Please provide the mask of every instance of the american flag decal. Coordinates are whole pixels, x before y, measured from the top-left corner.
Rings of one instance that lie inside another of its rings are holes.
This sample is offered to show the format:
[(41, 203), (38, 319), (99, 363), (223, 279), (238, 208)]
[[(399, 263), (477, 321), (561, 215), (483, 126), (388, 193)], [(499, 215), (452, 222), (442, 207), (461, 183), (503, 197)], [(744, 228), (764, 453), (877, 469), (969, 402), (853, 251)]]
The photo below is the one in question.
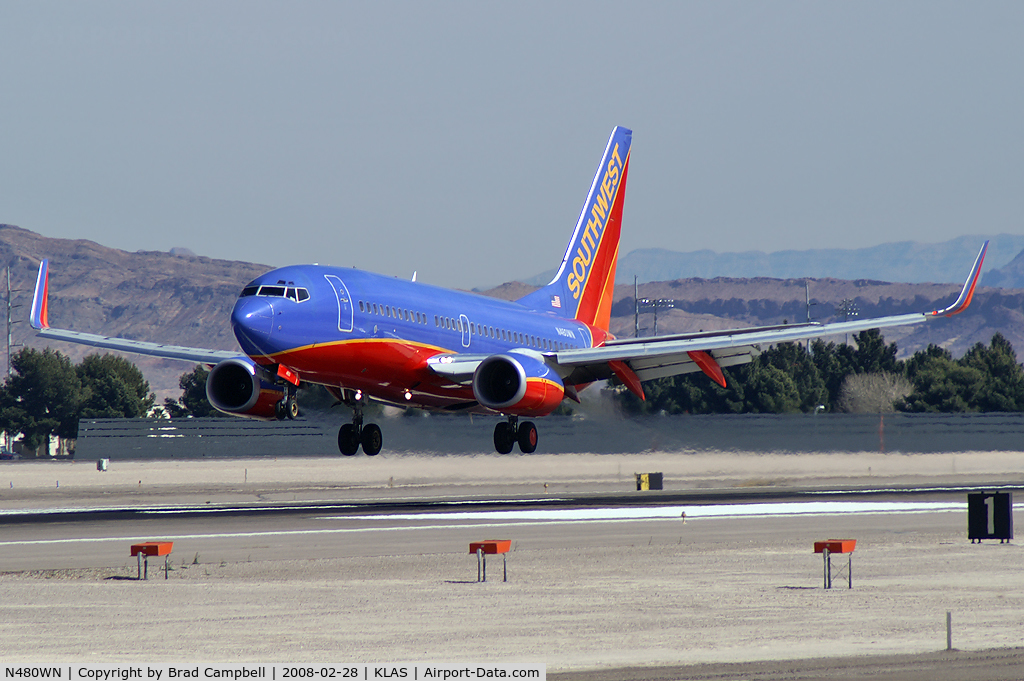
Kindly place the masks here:
[(560, 296), (556, 295), (551, 295), (551, 306), (555, 308), (561, 308), (561, 303)]

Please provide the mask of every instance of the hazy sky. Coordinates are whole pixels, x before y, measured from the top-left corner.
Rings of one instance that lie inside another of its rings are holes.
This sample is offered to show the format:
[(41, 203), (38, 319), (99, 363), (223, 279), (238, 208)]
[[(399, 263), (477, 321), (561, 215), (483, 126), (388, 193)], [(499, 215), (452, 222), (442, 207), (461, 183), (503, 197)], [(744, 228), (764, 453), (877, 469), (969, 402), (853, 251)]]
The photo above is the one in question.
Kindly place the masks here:
[(0, 6), (0, 220), (53, 237), (84, 238), (127, 250), (187, 247), (201, 255), (282, 265), (305, 261), (349, 265), (445, 285), (471, 287), (527, 277), (558, 265), (613, 125), (634, 129), (621, 252), (643, 247), (723, 251), (866, 246), (898, 240), (940, 241), (966, 233), (1022, 233), (1024, 223), (1024, 2), (871, 2), (459, 3), (429, 2), (8, 2)]

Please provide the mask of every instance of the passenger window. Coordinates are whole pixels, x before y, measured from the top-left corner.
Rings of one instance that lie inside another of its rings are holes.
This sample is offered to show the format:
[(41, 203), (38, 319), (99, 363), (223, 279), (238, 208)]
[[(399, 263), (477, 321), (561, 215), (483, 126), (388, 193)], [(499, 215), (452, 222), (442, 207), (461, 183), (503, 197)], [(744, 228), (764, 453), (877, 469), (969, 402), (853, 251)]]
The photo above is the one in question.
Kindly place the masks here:
[(364, 312), (364, 305), (363, 301), (360, 300), (359, 303), (358, 302), (360, 312)]

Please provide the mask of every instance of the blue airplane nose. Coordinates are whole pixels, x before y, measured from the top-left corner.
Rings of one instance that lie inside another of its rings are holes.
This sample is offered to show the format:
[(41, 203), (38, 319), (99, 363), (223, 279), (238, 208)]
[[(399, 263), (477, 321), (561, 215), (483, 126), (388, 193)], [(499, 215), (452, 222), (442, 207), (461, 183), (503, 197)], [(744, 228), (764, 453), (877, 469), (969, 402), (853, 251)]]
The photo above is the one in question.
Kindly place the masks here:
[(252, 296), (237, 299), (231, 314), (231, 323), (235, 334), (243, 350), (249, 354), (268, 354), (273, 351), (269, 344), (274, 322), (274, 311), (272, 301), (267, 298)]

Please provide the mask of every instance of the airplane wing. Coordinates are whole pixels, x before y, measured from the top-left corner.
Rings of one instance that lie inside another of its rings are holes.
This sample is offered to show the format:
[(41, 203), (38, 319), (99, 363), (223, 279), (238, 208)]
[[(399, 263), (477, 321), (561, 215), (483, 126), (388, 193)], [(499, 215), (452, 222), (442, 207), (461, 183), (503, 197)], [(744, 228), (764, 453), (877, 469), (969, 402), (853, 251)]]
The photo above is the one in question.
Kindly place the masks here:
[[(825, 324), (815, 322), (630, 339), (611, 340), (598, 347), (543, 353), (546, 361), (557, 369), (567, 386), (579, 385), (616, 376), (632, 391), (642, 398), (641, 381), (693, 372), (702, 371), (724, 387), (726, 382), (720, 368), (748, 363), (760, 353), (759, 345), (857, 332), (869, 329), (916, 324), (960, 313), (968, 307), (973, 297), (989, 241), (985, 241), (957, 300), (949, 306), (941, 310)], [(471, 382), (475, 369), (487, 356), (451, 354), (432, 357), (427, 363), (434, 372), (457, 383), (467, 385)]]
[(926, 312), (840, 322), (830, 324), (810, 323), (749, 328), (646, 338), (612, 340), (599, 347), (572, 350), (554, 353), (553, 359), (564, 372), (568, 371), (566, 383), (580, 383), (607, 378), (615, 374), (632, 390), (639, 387), (639, 381), (698, 371), (702, 371), (724, 386), (725, 381), (718, 367), (747, 363), (760, 352), (756, 345), (801, 340), (822, 336), (851, 333), (870, 329), (915, 324), (958, 314), (968, 307), (973, 297), (989, 242), (985, 240), (956, 302), (943, 309)]
[(30, 315), (30, 325), (37, 330), (39, 337), (140, 354), (207, 364), (216, 364), (223, 360), (240, 357), (242, 353), (217, 350), (160, 344), (115, 337), (51, 328), (48, 322), (48, 260), (44, 259), (40, 264)]

